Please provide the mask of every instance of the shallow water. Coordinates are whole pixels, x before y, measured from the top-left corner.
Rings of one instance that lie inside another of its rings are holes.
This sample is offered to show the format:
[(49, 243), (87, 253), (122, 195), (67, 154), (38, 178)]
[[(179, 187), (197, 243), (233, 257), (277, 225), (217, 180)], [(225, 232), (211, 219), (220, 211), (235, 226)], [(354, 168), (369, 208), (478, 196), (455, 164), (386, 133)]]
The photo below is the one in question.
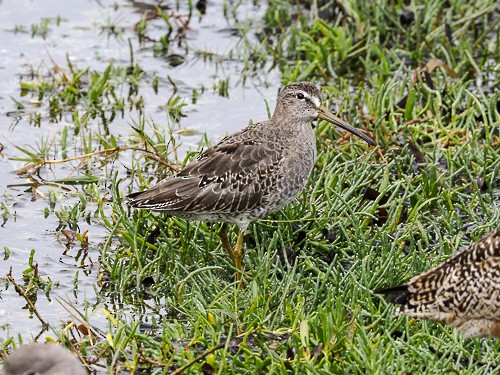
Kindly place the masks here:
[[(252, 121), (267, 118), (265, 99), (273, 105), (279, 81), (279, 72), (264, 73), (248, 78), (244, 86), (241, 77), (243, 62), (239, 59), (225, 57), (242, 42), (234, 31), (236, 20), (258, 19), (259, 9), (250, 4), (243, 4), (237, 8), (231, 22), (223, 17), (223, 0), (209, 2), (205, 16), (195, 15), (190, 23), (185, 42), (190, 48), (179, 48), (177, 52), (186, 56), (185, 63), (173, 68), (165, 59), (154, 57), (152, 49), (139, 47), (133, 27), (141, 18), (140, 3), (127, 1), (102, 1), (77, 0), (68, 5), (68, 1), (25, 1), (0, 1), (0, 144), (2, 149), (0, 160), (0, 202), (8, 206), (9, 213), (0, 229), (0, 251), (10, 255), (0, 262), (0, 339), (20, 335), (26, 340), (35, 337), (43, 326), (26, 308), (26, 303), (5, 279), (11, 268), (14, 279), (22, 285), (22, 274), (28, 267), (28, 260), (32, 250), (41, 277), (54, 283), (49, 300), (44, 293), (38, 293), (36, 307), (43, 319), (55, 327), (73, 318), (62, 306), (65, 300), (81, 309), (84, 298), (92, 304), (98, 301), (95, 288), (99, 253), (96, 245), (104, 240), (106, 233), (99, 225), (80, 223), (80, 233), (89, 228), (90, 245), (87, 256), (83, 257), (78, 246), (70, 247), (66, 253), (65, 238), (57, 230), (60, 221), (53, 212), (45, 219), (44, 210), (50, 205), (47, 198), (50, 188), (43, 187), (35, 192), (29, 185), (30, 181), (16, 174), (16, 170), (24, 166), (26, 162), (10, 160), (23, 155), (15, 146), (27, 147), (36, 145), (42, 139), (50, 139), (66, 125), (72, 126), (72, 119), (65, 115), (55, 124), (42, 112), (41, 127), (36, 127), (29, 120), (29, 113), (39, 111), (30, 96), (20, 97), (20, 81), (31, 81), (30, 72), (45, 74), (56, 64), (67, 70), (66, 55), (76, 67), (102, 71), (111, 63), (126, 65), (129, 60), (129, 37), (134, 47), (134, 57), (146, 75), (140, 91), (146, 102), (144, 111), (147, 119), (164, 124), (167, 117), (162, 107), (173, 90), (167, 79), (168, 74), (176, 85), (178, 94), (186, 99), (185, 117), (181, 120), (180, 127), (199, 131), (181, 137), (181, 154), (197, 147), (204, 131), (208, 132), (210, 140), (217, 140), (226, 133), (235, 131)], [(133, 132), (129, 126), (138, 120), (138, 113), (126, 110), (124, 116), (117, 116), (112, 125), (117, 133), (127, 136)], [(72, 168), (64, 164), (42, 170), (45, 179), (63, 178), (71, 174)], [(77, 194), (79, 187), (68, 186), (59, 202), (69, 206), (78, 202)], [(229, 78), (229, 97), (223, 97), (213, 90), (214, 83)], [(32, 25), (42, 25), (42, 18), (48, 18), (48, 34), (31, 36)], [(196, 51), (213, 51), (217, 57), (210, 60), (197, 57)], [(151, 88), (151, 78), (156, 74), (161, 78), (158, 95)], [(25, 105), (27, 110), (18, 111), (11, 97)], [(200, 93), (196, 104), (191, 103), (193, 88)], [(158, 30), (152, 30), (152, 34), (164, 32), (158, 22)], [(176, 11), (182, 15), (187, 11), (180, 6)], [(118, 170), (124, 174), (124, 165), (115, 165)], [(108, 32), (111, 23), (117, 33)]]

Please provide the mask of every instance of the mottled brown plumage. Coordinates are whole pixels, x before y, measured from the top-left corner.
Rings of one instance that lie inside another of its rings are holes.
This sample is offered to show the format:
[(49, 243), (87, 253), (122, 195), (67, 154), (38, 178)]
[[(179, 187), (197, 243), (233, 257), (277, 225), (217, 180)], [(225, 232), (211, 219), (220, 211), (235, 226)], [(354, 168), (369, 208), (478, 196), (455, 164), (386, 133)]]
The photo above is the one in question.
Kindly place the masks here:
[(275, 111), (271, 119), (253, 124), (223, 139), (217, 144), (199, 155), (199, 157), (178, 173), (161, 181), (155, 186), (147, 191), (131, 194), (127, 203), (135, 208), (146, 208), (189, 219), (212, 222), (217, 221), (239, 225), (240, 231), (236, 247), (232, 249), (227, 238), (224, 225), (221, 232), (221, 237), (224, 247), (233, 260), (237, 268), (241, 269), (242, 246), (243, 234), (251, 222), (278, 210), (294, 199), (305, 186), (314, 165), (316, 154), (316, 140), (311, 122), (317, 118), (326, 120), (343, 128), (361, 137), (370, 144), (375, 145), (374, 141), (359, 131), (330, 113), (321, 103), (320, 91), (311, 83), (304, 82), (291, 84), (282, 89), (279, 94)]
[(396, 313), (448, 324), (458, 329), (466, 336), (487, 336), (500, 337), (500, 227), (484, 237), (481, 241), (458, 253), (449, 260), (410, 280), (409, 284), (379, 291), (385, 294), (389, 294), (389, 300), (399, 305)]

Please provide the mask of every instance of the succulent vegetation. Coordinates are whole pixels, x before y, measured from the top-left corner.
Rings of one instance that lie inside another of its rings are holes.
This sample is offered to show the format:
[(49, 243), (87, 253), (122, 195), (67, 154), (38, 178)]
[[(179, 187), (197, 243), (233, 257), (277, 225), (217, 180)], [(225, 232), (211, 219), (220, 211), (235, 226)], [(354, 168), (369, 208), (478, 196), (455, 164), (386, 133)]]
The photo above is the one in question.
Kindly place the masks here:
[[(29, 181), (30, 192), (45, 199), (44, 216), (59, 219), (54, 235), (63, 250), (75, 254), (75, 291), (82, 273), (98, 262), (94, 280), (97, 302), (81, 296), (78, 306), (61, 296), (54, 297), (58, 282), (41, 276), (35, 247), (20, 278), (1, 274), (0, 299), (5, 288), (16, 288), (36, 315), (36, 298), (56, 299), (73, 319), (62, 327), (37, 316), (43, 326), (51, 325), (47, 334), (80, 354), (93, 371), (115, 373), (193, 374), (240, 373), (301, 374), (492, 373), (500, 364), (500, 344), (492, 339), (466, 339), (449, 327), (394, 315), (394, 307), (373, 291), (402, 283), (446, 259), (500, 225), (500, 76), (500, 9), (495, 1), (470, 2), (466, 1), (311, 1), (273, 0), (255, 3), (257, 19), (239, 19), (237, 8), (252, 2), (223, 2), (219, 15), (239, 37), (239, 43), (224, 54), (190, 48), (189, 35), (193, 18), (203, 16), (205, 1), (191, 2), (184, 12), (165, 8), (148, 8), (132, 27), (128, 62), (82, 66), (68, 59), (24, 74), (17, 94), (12, 95), (12, 111), (37, 127), (58, 126), (55, 135), (17, 146), (10, 158), (24, 163), (17, 173)], [(278, 71), (281, 83), (308, 80), (320, 86), (326, 101), (339, 116), (365, 130), (380, 144), (376, 149), (322, 122), (317, 124), (318, 160), (307, 187), (296, 201), (266, 219), (253, 223), (245, 240), (246, 288), (239, 291), (233, 277), (234, 269), (217, 236), (220, 225), (187, 221), (129, 208), (124, 204), (126, 194), (149, 187), (183, 166), (214, 140), (209, 132), (197, 137), (198, 149), (183, 147), (183, 136), (196, 134), (181, 125), (203, 94), (231, 98), (231, 89), (238, 85), (269, 86), (268, 71)], [(172, 78), (176, 71), (161, 73), (144, 71), (136, 55), (141, 49), (173, 67), (201, 59), (219, 67), (227, 60), (237, 60), (241, 75), (237, 83), (221, 73), (183, 95)], [(0, 213), (4, 223), (16, 220), (15, 199), (7, 192), (0, 200)], [(61, 20), (45, 18), (31, 28), (32, 38), (47, 37)], [(168, 92), (160, 109), (165, 121), (154, 121), (145, 95), (161, 96)], [(108, 38), (123, 38), (122, 20), (108, 20), (100, 29)], [(3, 342), (4, 354), (24, 340), (14, 335)]]

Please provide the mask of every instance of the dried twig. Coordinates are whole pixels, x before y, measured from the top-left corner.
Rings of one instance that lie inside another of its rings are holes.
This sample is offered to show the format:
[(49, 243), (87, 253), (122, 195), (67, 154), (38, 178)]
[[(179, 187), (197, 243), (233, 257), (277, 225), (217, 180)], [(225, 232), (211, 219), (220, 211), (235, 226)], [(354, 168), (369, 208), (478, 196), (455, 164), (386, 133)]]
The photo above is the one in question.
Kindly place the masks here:
[(142, 348), (139, 347), (138, 350), (140, 359), (145, 362), (159, 367), (164, 367), (168, 366), (168, 364), (154, 360), (149, 358), (143, 354)]
[(132, 146), (123, 146), (109, 149), (101, 150), (93, 152), (64, 159), (50, 160), (45, 159), (29, 164), (15, 172), (20, 175), (27, 173), (29, 170), (37, 168), (43, 165), (50, 164), (58, 164), (88, 158), (95, 156), (100, 155), (112, 154), (127, 150), (132, 150), (141, 151), (148, 154), (153, 155), (153, 159), (158, 161), (165, 165), (173, 171), (176, 172), (179, 168), (176, 166), (167, 162), (165, 159), (157, 157), (157, 153)]
[(224, 347), (226, 343), (220, 343), (212, 348), (200, 354), (183, 366), (182, 366), (171, 373), (171, 375), (176, 375), (180, 374), (187, 369), (193, 365), (197, 362), (201, 360), (215, 351), (220, 349)]
[(36, 308), (25, 292), (17, 283), (12, 276), (12, 268), (11, 266), (9, 273), (7, 274), (7, 278), (14, 286), (18, 293), (22, 295), (28, 304), (30, 308), (34, 313), (42, 324), (46, 327), (48, 327), (48, 325), (42, 318), (38, 312)]

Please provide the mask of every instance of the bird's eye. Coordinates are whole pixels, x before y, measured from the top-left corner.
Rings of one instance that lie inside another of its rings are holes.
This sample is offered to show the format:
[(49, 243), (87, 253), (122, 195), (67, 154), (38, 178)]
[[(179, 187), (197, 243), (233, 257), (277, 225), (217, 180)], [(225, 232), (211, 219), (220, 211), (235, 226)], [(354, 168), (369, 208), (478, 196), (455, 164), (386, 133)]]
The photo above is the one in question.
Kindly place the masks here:
[(303, 93), (299, 92), (299, 94), (298, 92), (296, 96), (299, 100), (303, 100), (305, 97)]

